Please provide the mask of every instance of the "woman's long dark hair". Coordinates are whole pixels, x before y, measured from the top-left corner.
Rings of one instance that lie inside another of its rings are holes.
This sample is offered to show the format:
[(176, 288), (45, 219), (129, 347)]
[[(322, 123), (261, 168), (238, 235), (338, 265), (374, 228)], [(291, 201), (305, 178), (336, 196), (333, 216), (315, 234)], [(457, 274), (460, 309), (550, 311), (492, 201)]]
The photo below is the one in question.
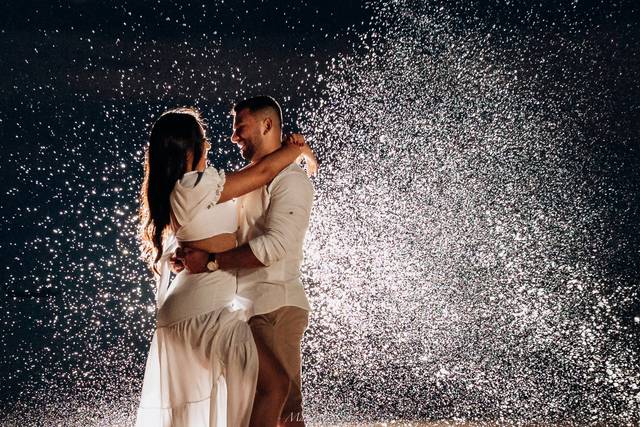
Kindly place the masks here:
[(205, 125), (198, 111), (192, 108), (180, 108), (167, 111), (162, 114), (152, 127), (150, 138), (145, 157), (145, 172), (140, 199), (140, 232), (142, 255), (154, 273), (159, 274), (157, 263), (163, 252), (163, 239), (166, 231), (171, 221), (170, 195), (177, 181), (182, 178), (187, 168), (187, 155), (193, 152), (193, 158), (191, 170), (195, 170), (204, 152), (204, 144), (206, 140)]

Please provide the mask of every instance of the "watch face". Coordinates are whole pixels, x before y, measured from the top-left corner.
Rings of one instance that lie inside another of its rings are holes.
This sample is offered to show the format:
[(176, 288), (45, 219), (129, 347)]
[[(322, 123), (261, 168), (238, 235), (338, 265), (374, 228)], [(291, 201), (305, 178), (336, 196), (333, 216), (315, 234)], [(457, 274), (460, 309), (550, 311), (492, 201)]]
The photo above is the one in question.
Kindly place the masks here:
[(217, 270), (217, 264), (213, 261), (209, 261), (207, 264), (207, 269), (211, 271), (213, 271)]

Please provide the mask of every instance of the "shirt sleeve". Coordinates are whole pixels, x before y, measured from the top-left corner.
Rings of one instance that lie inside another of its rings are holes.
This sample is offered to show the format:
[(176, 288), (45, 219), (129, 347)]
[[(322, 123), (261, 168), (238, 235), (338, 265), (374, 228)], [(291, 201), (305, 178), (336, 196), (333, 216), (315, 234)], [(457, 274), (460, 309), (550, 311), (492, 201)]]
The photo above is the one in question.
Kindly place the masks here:
[(287, 173), (272, 183), (270, 202), (265, 221), (265, 233), (249, 241), (249, 246), (254, 254), (266, 267), (280, 260), (291, 257), (298, 258), (302, 257), (302, 250), (304, 238), (309, 224), (309, 220), (313, 199), (313, 188), (309, 180), (303, 171)]

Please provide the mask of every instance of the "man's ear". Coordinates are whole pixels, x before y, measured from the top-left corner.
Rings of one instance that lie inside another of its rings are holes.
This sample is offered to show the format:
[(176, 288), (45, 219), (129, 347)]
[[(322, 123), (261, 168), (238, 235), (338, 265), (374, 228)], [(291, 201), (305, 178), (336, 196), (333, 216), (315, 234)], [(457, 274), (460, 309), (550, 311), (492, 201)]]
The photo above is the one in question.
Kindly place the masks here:
[(273, 122), (271, 118), (270, 117), (266, 117), (263, 121), (264, 128), (263, 135), (265, 135), (271, 130), (273, 126)]

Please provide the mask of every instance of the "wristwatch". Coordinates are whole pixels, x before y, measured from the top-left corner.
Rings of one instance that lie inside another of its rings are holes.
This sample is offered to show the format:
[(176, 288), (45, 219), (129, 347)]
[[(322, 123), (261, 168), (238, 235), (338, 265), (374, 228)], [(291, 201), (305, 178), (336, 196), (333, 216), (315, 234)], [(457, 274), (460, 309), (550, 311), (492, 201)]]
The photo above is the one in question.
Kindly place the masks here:
[(209, 272), (213, 272), (218, 270), (219, 268), (218, 262), (216, 260), (215, 253), (209, 253), (208, 261), (206, 265), (206, 267)]

